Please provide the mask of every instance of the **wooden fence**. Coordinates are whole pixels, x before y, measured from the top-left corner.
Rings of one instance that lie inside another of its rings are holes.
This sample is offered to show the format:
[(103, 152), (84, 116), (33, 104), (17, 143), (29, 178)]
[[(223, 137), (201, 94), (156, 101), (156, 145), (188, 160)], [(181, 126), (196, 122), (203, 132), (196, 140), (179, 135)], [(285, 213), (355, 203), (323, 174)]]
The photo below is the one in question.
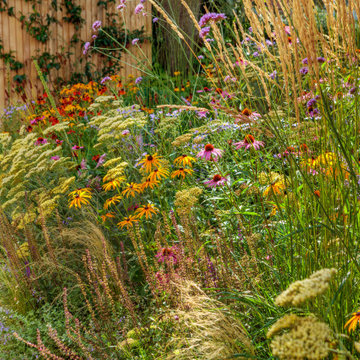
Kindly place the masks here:
[[(36, 70), (32, 61), (32, 57), (45, 52), (60, 56), (61, 52), (68, 49), (71, 40), (76, 31), (74, 24), (63, 21), (63, 17), (69, 16), (63, 5), (56, 10), (51, 5), (52, 0), (43, 0), (35, 6), (41, 16), (49, 15), (59, 19), (59, 23), (53, 23), (49, 26), (50, 34), (49, 40), (44, 43), (40, 42), (28, 33), (20, 18), (22, 14), (26, 17), (33, 13), (31, 1), (19, 0), (8, 0), (8, 7), (13, 8), (14, 16), (9, 16), (7, 11), (0, 12), (0, 39), (3, 46), (3, 53), (12, 52), (16, 60), (24, 64), (24, 68), (17, 71), (9, 71), (9, 68), (0, 57), (0, 111), (13, 100), (14, 92), (12, 91), (9, 98), (9, 86), (15, 74), (25, 74), (27, 79), (25, 84), (26, 94), (34, 96), (43, 88), (37, 76)], [(146, 2), (145, 9), (148, 15), (135, 14), (134, 10), (139, 1), (133, 0), (127, 1), (126, 7), (122, 13), (116, 8), (120, 1), (109, 2), (107, 11), (99, 4), (99, 0), (77, 0), (72, 2), (81, 6), (81, 17), (85, 20), (78, 32), (80, 42), (70, 49), (73, 53), (70, 58), (70, 62), (58, 70), (52, 70), (50, 78), (55, 78), (60, 75), (63, 79), (68, 79), (72, 71), (83, 71), (83, 65), (79, 61), (80, 57), (84, 57), (82, 45), (85, 41), (90, 41), (93, 34), (91, 27), (94, 21), (99, 20), (106, 25), (108, 21), (106, 13), (120, 13), (119, 21), (124, 22), (126, 29), (131, 30), (139, 29), (143, 27), (147, 36), (151, 36), (151, 28), (152, 24), (150, 3)], [(136, 62), (133, 57), (128, 54), (124, 54), (121, 59), (125, 63), (120, 71), (120, 75), (125, 78), (131, 74), (137, 76), (140, 71), (133, 69)], [(137, 57), (145, 56), (151, 59), (151, 44), (146, 40), (139, 48), (133, 45), (129, 45), (129, 51)], [(92, 63), (98, 66), (103, 59), (96, 55), (90, 54)], [(64, 2), (57, 0), (60, 5)], [(2, 5), (0, 0), (0, 9)]]

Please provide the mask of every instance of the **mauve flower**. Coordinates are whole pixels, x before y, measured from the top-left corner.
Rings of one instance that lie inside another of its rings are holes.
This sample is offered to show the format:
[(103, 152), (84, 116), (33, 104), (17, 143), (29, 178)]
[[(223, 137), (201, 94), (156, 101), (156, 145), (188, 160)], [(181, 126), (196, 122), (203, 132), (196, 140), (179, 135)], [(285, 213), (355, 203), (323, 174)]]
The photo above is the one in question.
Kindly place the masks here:
[(198, 58), (199, 59), (201, 60), (205, 58), (204, 57), (203, 55), (199, 55)]
[(169, 261), (170, 260), (175, 264), (177, 263), (176, 250), (177, 250), (176, 247), (171, 247), (167, 248), (163, 248), (154, 256), (158, 258), (158, 262), (160, 262), (164, 263)]
[(141, 76), (137, 78), (136, 77), (135, 84), (138, 84), (142, 82), (143, 78)]
[(144, 11), (144, 5), (141, 3), (139, 4), (135, 7), (135, 14), (137, 15), (142, 12)]
[(60, 156), (56, 155), (57, 156), (52, 156), (51, 159), (52, 160), (56, 161), (60, 159)]
[(74, 150), (80, 150), (85, 148), (82, 146), (75, 145), (71, 148)]
[(236, 149), (245, 148), (245, 150), (249, 150), (251, 148), (255, 148), (253, 149), (258, 150), (262, 147), (264, 147), (264, 142), (255, 140), (255, 138), (251, 135), (247, 134), (249, 135), (246, 135), (243, 141), (236, 143), (233, 144), (236, 146)]
[(130, 131), (126, 129), (127, 130), (123, 130), (122, 133), (122, 135), (125, 136), (131, 133), (130, 132)]
[(327, 61), (326, 60), (324, 57), (318, 57), (317, 60), (319, 63), (323, 63)]
[(309, 108), (314, 106), (317, 102), (317, 100), (321, 97), (318, 95), (314, 98), (310, 99), (307, 103), (307, 107)]
[(97, 164), (95, 168), (97, 168), (102, 165), (105, 161), (106, 155), (106, 153), (105, 153), (103, 154), (99, 157), (99, 158), (97, 162)]
[(86, 42), (84, 45), (84, 47), (83, 54), (86, 55), (89, 49), (91, 44), (89, 43), (91, 42)]
[(39, 137), (38, 138), (35, 143), (35, 145), (43, 145), (47, 143), (48, 142), (45, 138)]
[(215, 174), (212, 179), (208, 181), (204, 182), (208, 187), (215, 188), (218, 186), (222, 186), (223, 185), (227, 182), (227, 178), (225, 177), (223, 177), (219, 174)]
[(80, 166), (81, 169), (87, 169), (86, 160), (84, 159), (82, 159)]
[(209, 144), (205, 145), (204, 149), (200, 151), (197, 155), (197, 156), (206, 160), (212, 160), (216, 162), (218, 159), (219, 158), (222, 156), (223, 150), (220, 149), (216, 149), (212, 144)]
[(302, 62), (302, 63), (307, 65), (308, 63), (308, 58), (307, 57), (303, 59)]
[(93, 36), (92, 34), (92, 39), (94, 39), (94, 41), (97, 37), (97, 35), (95, 33)]
[(222, 13), (221, 14), (215, 13), (208, 13), (204, 15), (203, 15), (199, 21), (199, 26), (202, 27), (203, 27), (209, 23), (210, 21), (215, 22), (226, 19), (226, 15)]
[(211, 28), (209, 27), (205, 27), (201, 29), (199, 33), (199, 35), (203, 40), (209, 33)]
[(132, 40), (132, 45), (136, 45), (139, 41), (139, 38), (136, 38)]
[(306, 67), (304, 67), (300, 69), (300, 73), (303, 75), (307, 74), (308, 72), (308, 68)]
[(110, 80), (112, 79), (108, 76), (107, 76), (103, 78), (100, 83), (103, 85), (105, 84), (105, 82)]
[(120, 5), (116, 6), (118, 7), (116, 8), (121, 10), (126, 7), (126, 0), (120, 0)]
[(93, 31), (97, 31), (101, 26), (102, 25), (101, 21), (97, 20), (93, 23), (92, 27)]
[(159, 21), (159, 18), (155, 17), (156, 18), (153, 18), (152, 22), (155, 23)]
[(275, 69), (273, 72), (269, 74), (269, 77), (274, 80), (277, 76), (277, 72)]

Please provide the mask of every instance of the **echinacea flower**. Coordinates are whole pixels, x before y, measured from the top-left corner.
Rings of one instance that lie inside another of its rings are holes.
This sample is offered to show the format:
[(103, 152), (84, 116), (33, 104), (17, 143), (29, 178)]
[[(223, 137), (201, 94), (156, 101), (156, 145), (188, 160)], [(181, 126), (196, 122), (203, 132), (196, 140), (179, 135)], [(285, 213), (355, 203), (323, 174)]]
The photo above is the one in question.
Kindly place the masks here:
[(184, 179), (186, 175), (187, 174), (191, 175), (194, 171), (191, 169), (183, 168), (179, 168), (179, 169), (172, 172), (171, 177), (172, 178), (178, 177), (182, 177)]
[(360, 311), (352, 313), (352, 317), (347, 321), (344, 327), (344, 328), (348, 327), (348, 329), (347, 329), (349, 333), (355, 330), (357, 326), (360, 322)]
[(116, 205), (122, 198), (123, 197), (119, 195), (115, 195), (117, 196), (114, 196), (106, 200), (104, 204), (104, 209), (108, 209), (110, 205)]
[(227, 182), (227, 178), (220, 175), (221, 174), (215, 174), (212, 179), (208, 181), (204, 182), (208, 187), (215, 188), (218, 186), (222, 186), (223, 185)]
[(130, 195), (131, 196), (135, 197), (136, 194), (141, 192), (141, 185), (136, 183), (131, 182), (133, 183), (127, 183), (127, 188), (126, 188), (122, 191), (122, 195), (126, 195), (127, 199)]
[(222, 156), (223, 150), (215, 148), (212, 144), (206, 144), (203, 150), (200, 151), (197, 155), (197, 157), (199, 157), (209, 161), (210, 160), (216, 161)]
[(153, 167), (159, 167), (162, 161), (161, 157), (156, 154), (158, 153), (156, 153), (152, 155), (147, 155), (138, 163), (141, 164), (142, 164), (142, 168), (146, 170), (145, 171), (149, 173), (152, 171)]
[(36, 146), (43, 145), (47, 143), (48, 142), (45, 138), (41, 137), (38, 137), (35, 143)]
[(249, 134), (245, 136), (244, 140), (234, 144), (236, 147), (236, 149), (245, 148), (245, 150), (249, 150), (251, 148), (255, 148), (253, 149), (258, 150), (262, 147), (264, 147), (264, 142), (255, 140), (255, 138), (251, 135)]
[(160, 166), (160, 167), (154, 169), (149, 175), (152, 181), (159, 181), (163, 178), (166, 178), (169, 174), (169, 173), (168, 169)]
[(120, 186), (121, 182), (125, 180), (125, 178), (118, 178), (106, 183), (102, 186), (103, 188), (106, 192), (112, 190), (114, 190)]
[(157, 259), (158, 257), (158, 262), (160, 262), (164, 263), (170, 260), (175, 264), (177, 263), (177, 260), (176, 251), (175, 247), (165, 247), (161, 249), (160, 249), (156, 255), (155, 256)]
[(154, 213), (155, 215), (158, 211), (158, 209), (154, 206), (151, 204), (146, 204), (148, 205), (143, 205), (138, 208), (135, 213), (137, 214), (138, 218), (142, 218), (145, 214), (146, 219), (151, 218)]
[(91, 190), (87, 188), (82, 188), (84, 189), (79, 189), (72, 192), (68, 195), (69, 197), (69, 208), (73, 207), (74, 206), (77, 208), (81, 208), (81, 204), (88, 205), (89, 203), (89, 198), (90, 200), (92, 196), (91, 194)]
[(117, 224), (122, 230), (125, 226), (128, 229), (132, 227), (134, 223), (139, 221), (137, 217), (134, 215), (128, 215), (130, 216), (126, 217), (121, 221)]
[(71, 148), (74, 150), (81, 150), (85, 148), (82, 146), (75, 145)]
[(184, 166), (188, 166), (192, 167), (192, 162), (194, 162), (197, 160), (194, 158), (184, 154), (178, 157), (174, 160), (174, 164), (180, 166), (180, 165)]

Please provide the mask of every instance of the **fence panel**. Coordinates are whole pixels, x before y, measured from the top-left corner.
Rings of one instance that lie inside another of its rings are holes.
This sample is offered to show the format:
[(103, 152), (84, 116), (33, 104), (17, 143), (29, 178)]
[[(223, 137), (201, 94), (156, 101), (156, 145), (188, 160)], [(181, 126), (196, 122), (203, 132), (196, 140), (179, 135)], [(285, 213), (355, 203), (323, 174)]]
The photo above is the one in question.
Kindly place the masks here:
[[(59, 0), (54, 2), (59, 4), (56, 10), (52, 5), (55, 0), (42, 0), (40, 4), (35, 5), (38, 12), (44, 19), (48, 15), (57, 19), (57, 23), (51, 23), (49, 27), (50, 31), (50, 38), (44, 43), (37, 40), (26, 31), (26, 26), (21, 20), (22, 14), (27, 18), (34, 12), (32, 8), (34, 2), (22, 0), (7, 0), (8, 7), (0, 13), (0, 44), (3, 48), (0, 52), (0, 110), (11, 103), (17, 98), (13, 88), (13, 79), (15, 75), (26, 74), (26, 81), (24, 86), (27, 97), (33, 97), (43, 90), (32, 61), (33, 57), (46, 52), (59, 58), (62, 62), (62, 51), (69, 49), (69, 45), (75, 33), (79, 35), (80, 41), (70, 49), (73, 53), (70, 57), (71, 61), (59, 70), (53, 69), (50, 73), (49, 80), (51, 84), (58, 76), (68, 80), (72, 71), (84, 72), (84, 63), (80, 63), (79, 58), (84, 57), (82, 47), (83, 42), (91, 40), (92, 32), (91, 26), (95, 20), (100, 20), (106, 25), (110, 20), (106, 14), (116, 13), (120, 14), (119, 21), (124, 22), (125, 26), (129, 31), (144, 28), (146, 37), (150, 37), (152, 25), (150, 3), (145, 3), (145, 10), (148, 16), (135, 15), (134, 10), (139, 1), (128, 1), (122, 14), (117, 8), (118, 2), (109, 2), (107, 11), (103, 6), (99, 6), (99, 0), (79, 0), (72, 2), (81, 7), (81, 17), (85, 20), (80, 29), (76, 30), (74, 24), (64, 21), (63, 18), (69, 14), (63, 5), (63, 1)], [(134, 58), (145, 57), (151, 60), (151, 45), (149, 41), (145, 41), (139, 48), (130, 44), (128, 49), (134, 56), (123, 54), (121, 59), (122, 65), (119, 75), (124, 78), (130, 75), (138, 76), (142, 72), (136, 68), (138, 64)], [(16, 71), (10, 70), (1, 57), (1, 53), (6, 54), (11, 53), (17, 61), (24, 64), (23, 68)], [(91, 62), (98, 68), (103, 60), (99, 55), (93, 53), (87, 56), (91, 57)], [(7, 8), (13, 8), (13, 15), (8, 14)], [(0, 11), (2, 5), (0, 1)]]

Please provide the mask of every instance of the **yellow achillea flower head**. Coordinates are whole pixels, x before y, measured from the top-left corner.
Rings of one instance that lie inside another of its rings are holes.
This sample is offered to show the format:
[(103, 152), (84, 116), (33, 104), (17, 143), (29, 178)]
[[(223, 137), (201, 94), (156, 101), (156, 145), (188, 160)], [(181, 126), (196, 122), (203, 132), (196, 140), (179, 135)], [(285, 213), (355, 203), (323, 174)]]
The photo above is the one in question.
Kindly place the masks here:
[(180, 177), (185, 178), (186, 174), (192, 175), (193, 172), (195, 172), (191, 169), (183, 168), (179, 168), (179, 169), (172, 172), (171, 177), (171, 178)]
[(139, 221), (137, 217), (134, 215), (128, 215), (130, 216), (126, 217), (121, 221), (117, 224), (122, 230), (125, 226), (126, 228), (130, 228), (132, 227), (134, 223)]
[(117, 196), (114, 196), (106, 200), (104, 204), (104, 209), (108, 209), (110, 207), (108, 206), (114, 205), (119, 202), (122, 198), (123, 197), (119, 195), (115, 195)]
[(146, 205), (141, 206), (136, 210), (136, 214), (138, 218), (142, 218), (145, 214), (146, 219), (151, 218), (154, 213), (155, 215), (158, 211), (158, 209), (154, 206), (152, 204), (148, 204)]
[(69, 200), (69, 208), (73, 207), (74, 206), (77, 208), (81, 208), (81, 204), (88, 205), (89, 203), (89, 198), (90, 200), (92, 196), (91, 193), (91, 189), (87, 188), (82, 188), (84, 189), (79, 189), (72, 192), (68, 195), (70, 199)]
[(161, 165), (162, 159), (162, 158), (155, 153), (156, 154), (151, 155), (147, 155), (138, 163), (141, 164), (142, 164), (142, 169), (143, 169), (148, 173), (150, 173), (154, 167), (158, 167)]
[(294, 282), (282, 293), (275, 299), (275, 304), (279, 306), (287, 306), (285, 305), (297, 306), (302, 303), (310, 299), (312, 299), (324, 293), (328, 289), (330, 281), (337, 271), (333, 268), (329, 269), (322, 269), (312, 274), (310, 278)]
[(136, 193), (141, 193), (141, 184), (134, 183), (132, 182), (133, 183), (128, 183), (126, 188), (122, 191), (122, 195), (126, 196), (127, 198), (130, 196), (135, 197)]
[(276, 322), (269, 330), (267, 334), (267, 338), (274, 337), (270, 345), (272, 350), (273, 355), (277, 357), (281, 360), (288, 360), (292, 359), (303, 360), (318, 360), (328, 358), (334, 337), (332, 332), (328, 325), (319, 321), (314, 315), (302, 317), (292, 314), (288, 314)]
[(184, 166), (182, 167), (188, 166), (192, 167), (192, 162), (195, 162), (196, 160), (196, 159), (187, 155), (181, 155), (174, 160), (174, 164), (180, 166)]

